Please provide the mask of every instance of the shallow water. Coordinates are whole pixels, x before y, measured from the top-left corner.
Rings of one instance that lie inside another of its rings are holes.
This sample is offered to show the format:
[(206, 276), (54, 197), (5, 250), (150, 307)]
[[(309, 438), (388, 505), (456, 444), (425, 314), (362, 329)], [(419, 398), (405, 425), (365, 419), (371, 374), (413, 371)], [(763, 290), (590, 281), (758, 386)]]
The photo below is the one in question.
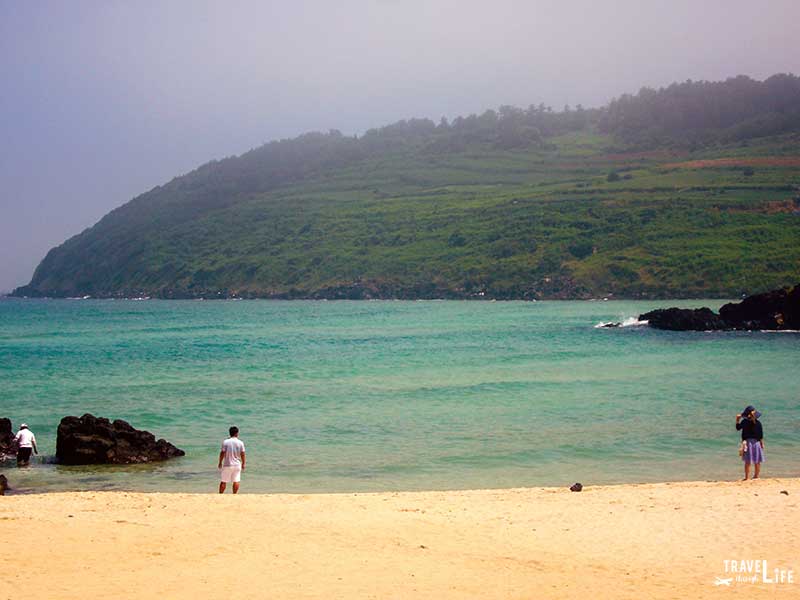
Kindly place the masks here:
[[(71, 301), (2, 299), (0, 307), (0, 415), (30, 424), (45, 458), (28, 469), (2, 468), (15, 487), (33, 491), (61, 489), (114, 489), (184, 491), (214, 490), (219, 443), (232, 423), (239, 426), (249, 455), (242, 491), (293, 491), (300, 492), (474, 488), (733, 478), (741, 476), (733, 415), (751, 402), (763, 412), (768, 475), (797, 476), (800, 445), (800, 334), (659, 332), (645, 327), (596, 329), (597, 322), (620, 321), (664, 305), (719, 307), (724, 301), (616, 302), (491, 302)], [(125, 467), (62, 467), (45, 463), (55, 450), (55, 433), (60, 417), (87, 413), (126, 420), (185, 449), (187, 457), (156, 465)]]

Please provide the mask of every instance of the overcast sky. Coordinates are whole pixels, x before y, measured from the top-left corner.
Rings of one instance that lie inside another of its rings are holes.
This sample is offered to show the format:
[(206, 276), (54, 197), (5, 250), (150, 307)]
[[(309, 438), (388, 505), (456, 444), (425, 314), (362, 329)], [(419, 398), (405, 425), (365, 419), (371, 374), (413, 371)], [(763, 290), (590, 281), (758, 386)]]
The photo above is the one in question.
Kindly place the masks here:
[(797, 27), (800, 22), (800, 0), (547, 0), (366, 0), (250, 2), (155, 1), (0, 1), (0, 292), (27, 283), (46, 251), (93, 224), (112, 208), (209, 160), (241, 153), (270, 140), (333, 127), (353, 134), (403, 118), (465, 115), (504, 104), (601, 105), (621, 93), (688, 79), (721, 79), (741, 73), (760, 79), (777, 72), (800, 73)]

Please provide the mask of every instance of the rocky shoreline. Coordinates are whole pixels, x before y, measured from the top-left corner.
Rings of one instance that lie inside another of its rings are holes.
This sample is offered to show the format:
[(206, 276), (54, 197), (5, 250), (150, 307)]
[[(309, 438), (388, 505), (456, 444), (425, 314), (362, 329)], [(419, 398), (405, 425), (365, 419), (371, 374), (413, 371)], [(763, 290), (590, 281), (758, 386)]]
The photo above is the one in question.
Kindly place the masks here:
[[(58, 426), (56, 446), (55, 463), (65, 465), (136, 464), (161, 461), (184, 456), (185, 452), (163, 439), (158, 439), (148, 431), (136, 429), (125, 421), (118, 419), (113, 421), (86, 413), (80, 417), (70, 416), (64, 417)], [(12, 424), (9, 418), (0, 418), (0, 461), (13, 459), (16, 452)]]
[(659, 309), (639, 315), (639, 321), (647, 321), (648, 325), (657, 329), (676, 331), (733, 331), (737, 330), (754, 331), (763, 331), (800, 330), (800, 284), (750, 296), (738, 303), (728, 303), (721, 307), (718, 314), (706, 307), (698, 309), (683, 309), (675, 308)]
[(0, 418), (0, 462), (13, 457), (16, 450), (14, 446), (14, 434), (11, 420), (7, 418)]
[(134, 464), (161, 461), (186, 455), (185, 452), (163, 439), (158, 439), (150, 432), (136, 429), (124, 420), (112, 420), (87, 414), (79, 418), (72, 416), (64, 417), (59, 424), (57, 432), (56, 459), (59, 464), (71, 465), (122, 464)]
[(17, 288), (7, 296), (19, 298), (82, 299), (173, 300), (409, 300), (487, 300), (510, 301), (555, 300), (667, 300), (718, 297), (730, 297), (739, 293), (725, 288), (702, 290), (678, 290), (647, 288), (632, 290), (619, 287), (588, 287), (565, 275), (533, 279), (523, 285), (500, 287), (484, 284), (457, 283), (433, 280), (412, 283), (386, 280), (356, 279), (315, 288), (251, 289), (244, 287), (207, 288), (198, 286), (103, 289), (93, 287), (49, 288), (41, 289), (31, 285)]

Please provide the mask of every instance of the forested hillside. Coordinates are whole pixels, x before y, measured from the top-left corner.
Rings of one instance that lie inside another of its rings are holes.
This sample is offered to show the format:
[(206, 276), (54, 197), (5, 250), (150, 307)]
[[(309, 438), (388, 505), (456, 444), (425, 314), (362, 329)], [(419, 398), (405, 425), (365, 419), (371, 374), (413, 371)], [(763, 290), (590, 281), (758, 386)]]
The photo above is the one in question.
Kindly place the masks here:
[(15, 295), (41, 296), (270, 297), (293, 298), (535, 298), (731, 296), (769, 289), (800, 280), (800, 77), (779, 74), (762, 82), (740, 76), (723, 82), (689, 82), (619, 97), (603, 108), (505, 107), (451, 120), (409, 119), (353, 137), (334, 130), (270, 143), (239, 156), (212, 162), (136, 198), (105, 216), (99, 223), (48, 252), (29, 285), (16, 290)]
[(643, 147), (651, 147), (662, 144), (683, 144), (693, 148), (713, 142), (729, 143), (800, 130), (800, 78), (790, 75), (775, 75), (762, 82), (742, 76), (719, 82), (686, 82), (658, 90), (644, 88), (636, 96), (626, 95), (612, 101), (599, 116), (600, 129)]

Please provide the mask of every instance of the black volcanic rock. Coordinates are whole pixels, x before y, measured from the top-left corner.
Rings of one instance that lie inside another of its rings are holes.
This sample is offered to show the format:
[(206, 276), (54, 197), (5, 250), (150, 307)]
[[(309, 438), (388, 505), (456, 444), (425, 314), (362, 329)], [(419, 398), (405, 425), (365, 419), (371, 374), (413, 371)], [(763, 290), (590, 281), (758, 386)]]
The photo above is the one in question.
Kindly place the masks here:
[(741, 303), (730, 303), (721, 307), (718, 315), (708, 308), (692, 309), (669, 308), (656, 310), (640, 315), (638, 320), (646, 320), (653, 328), (680, 331), (743, 330), (800, 330), (800, 284), (790, 288), (784, 288), (747, 297)]
[(6, 455), (10, 455), (15, 452), (14, 443), (14, 438), (15, 436), (13, 432), (11, 420), (7, 418), (0, 418), (0, 461)]
[(646, 320), (650, 326), (659, 329), (678, 331), (705, 331), (726, 329), (725, 322), (716, 314), (708, 308), (694, 309), (687, 309), (669, 308), (667, 309), (658, 309), (638, 316), (640, 321)]
[(800, 329), (800, 284), (790, 288), (785, 288), (747, 297), (742, 302), (726, 304), (720, 310), (720, 316), (728, 323), (737, 329), (757, 329), (768, 330), (791, 329)]
[(112, 422), (107, 419), (86, 414), (79, 418), (72, 416), (64, 417), (60, 422), (57, 433), (56, 458), (61, 464), (72, 465), (101, 464), (129, 464), (161, 461), (185, 455), (185, 453), (163, 439), (157, 440), (151, 432), (136, 429), (124, 420), (116, 420)]

